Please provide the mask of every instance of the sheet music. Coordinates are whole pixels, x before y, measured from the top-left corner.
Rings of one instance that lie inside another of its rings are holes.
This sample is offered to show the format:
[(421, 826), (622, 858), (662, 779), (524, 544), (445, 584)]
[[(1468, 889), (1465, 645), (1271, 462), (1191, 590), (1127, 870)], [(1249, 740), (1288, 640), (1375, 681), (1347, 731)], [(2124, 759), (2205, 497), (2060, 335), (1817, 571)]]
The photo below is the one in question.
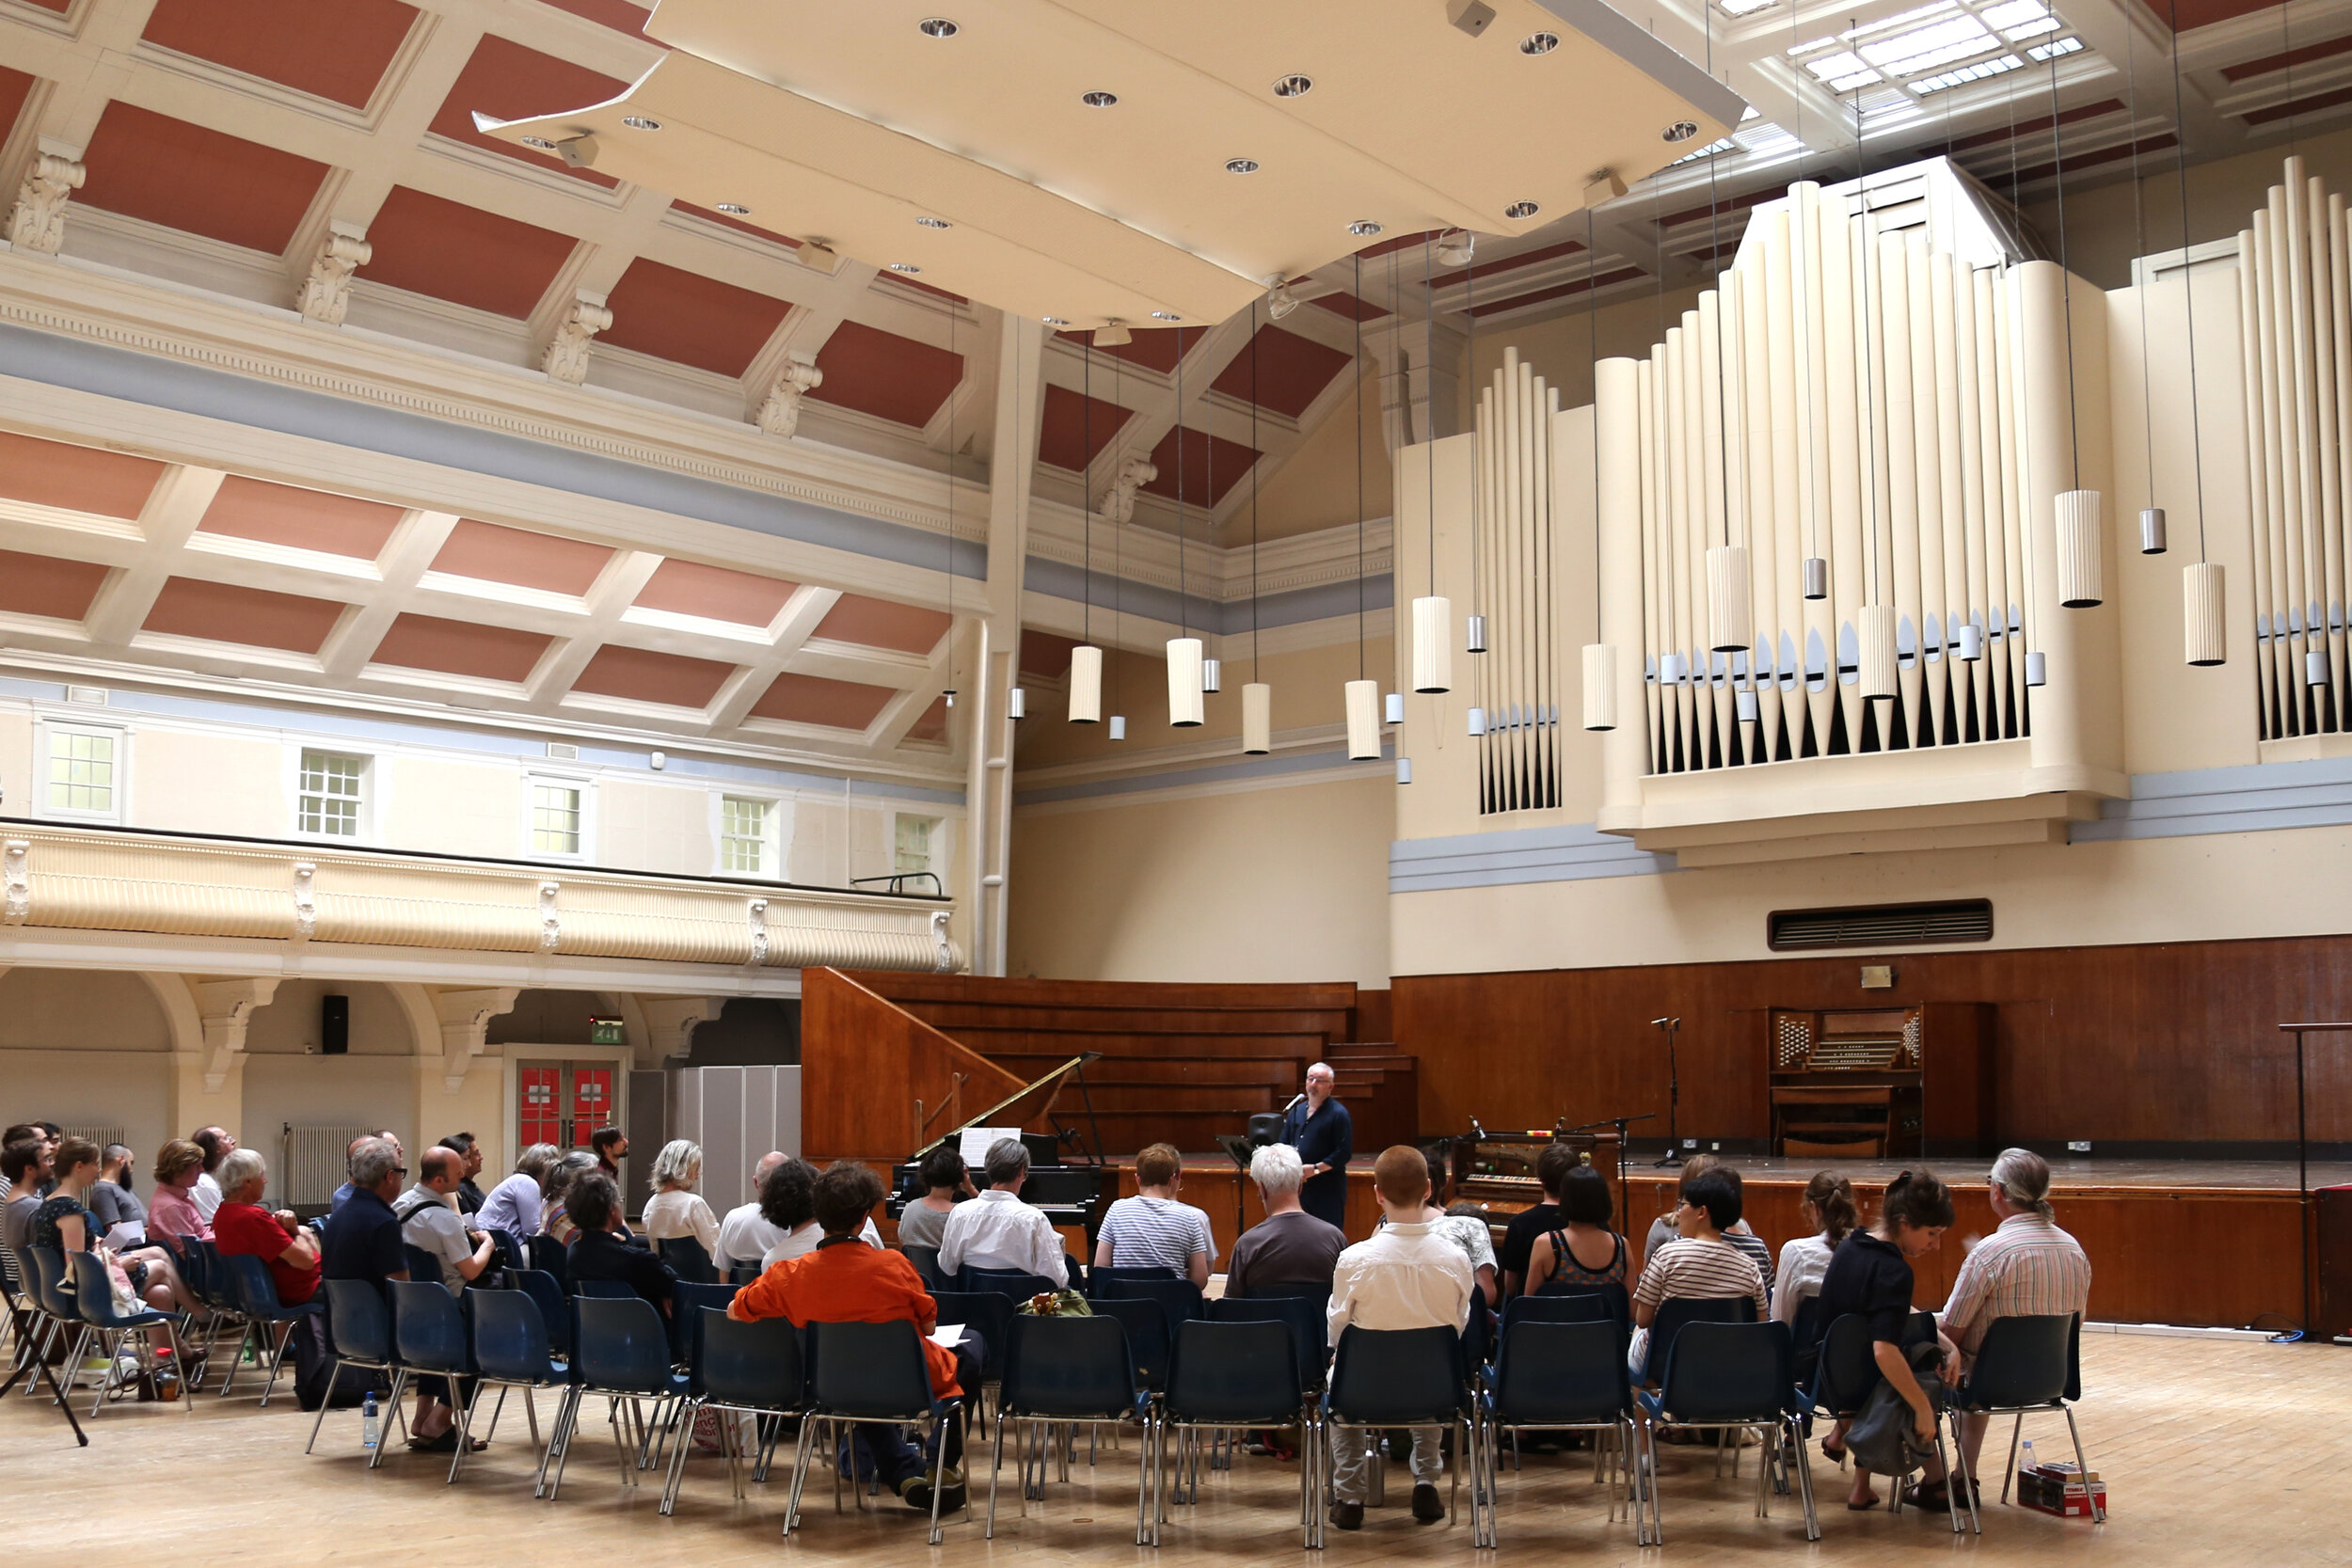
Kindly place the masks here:
[(962, 1130), (960, 1140), (960, 1153), (968, 1166), (977, 1171), (984, 1166), (989, 1149), (997, 1141), (1008, 1138), (1018, 1139), (1021, 1131), (1018, 1127), (1003, 1128), (970, 1127)]

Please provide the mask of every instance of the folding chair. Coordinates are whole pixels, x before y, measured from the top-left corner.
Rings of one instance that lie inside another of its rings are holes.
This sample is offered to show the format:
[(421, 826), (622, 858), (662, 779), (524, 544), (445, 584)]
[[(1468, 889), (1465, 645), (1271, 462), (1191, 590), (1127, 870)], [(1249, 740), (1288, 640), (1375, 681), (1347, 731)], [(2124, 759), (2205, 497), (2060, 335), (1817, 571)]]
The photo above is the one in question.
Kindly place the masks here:
[[(1487, 1435), (1483, 1453), (1486, 1469), (1481, 1480), (1489, 1499), (1486, 1547), (1496, 1546), (1493, 1499), (1499, 1489), (1499, 1433), (1583, 1431), (1616, 1435), (1613, 1473), (1623, 1483), (1611, 1491), (1609, 1519), (1614, 1523), (1620, 1493), (1637, 1531), (1637, 1546), (1648, 1540), (1632, 1489), (1638, 1449), (1624, 1329), (1605, 1316), (1581, 1321), (1548, 1318), (1539, 1312), (1507, 1315), (1495, 1367), (1481, 1377), (1480, 1406)], [(1507, 1305), (1513, 1308), (1532, 1298), (1520, 1297)]]
[(1639, 1391), (1635, 1396), (1650, 1418), (1641, 1449), (1635, 1497), (1650, 1506), (1649, 1544), (1663, 1544), (1657, 1480), (1656, 1437), (1661, 1427), (1756, 1428), (1767, 1444), (1766, 1462), (1757, 1466), (1756, 1514), (1768, 1518), (1773, 1462), (1784, 1440), (1796, 1448), (1795, 1466), (1808, 1541), (1820, 1539), (1794, 1386), (1792, 1338), (1786, 1323), (1700, 1321), (1682, 1324), (1667, 1351), (1662, 1385), (1659, 1392)]
[(1007, 1422), (1019, 1423), (1024, 1436), (1016, 1444), (1022, 1471), (1024, 1513), (1029, 1498), (1044, 1497), (1045, 1472), (1056, 1428), (1136, 1422), (1140, 1432), (1135, 1543), (1148, 1544), (1146, 1511), (1151, 1492), (1150, 1396), (1140, 1385), (1123, 1324), (1116, 1317), (1021, 1317), (1012, 1322), (994, 1438), (986, 1537), (993, 1538)]
[[(2090, 1475), (2072, 1405), (2081, 1398), (2079, 1369), (2080, 1319), (2078, 1314), (2001, 1317), (1990, 1323), (1966, 1380), (1950, 1397), (1954, 1446), (1961, 1462), (1954, 1474), (1965, 1483), (1970, 1525), (1980, 1534), (1976, 1477), (1967, 1471), (1961, 1425), (1963, 1416), (2015, 1416), (2001, 1497), (2006, 1505), (2016, 1472), (2017, 1448), (2025, 1414), (2055, 1411), (2065, 1415), (2080, 1475)], [(2089, 1496), (2094, 1522), (2105, 1522), (2104, 1507), (2095, 1491)]]
[[(1316, 1504), (1324, 1487), (1316, 1414), (1297, 1360), (1296, 1342), (1288, 1324), (1270, 1317), (1253, 1321), (1194, 1319), (1177, 1326), (1165, 1394), (1159, 1403), (1150, 1437), (1152, 1482), (1147, 1544), (1159, 1545), (1159, 1525), (1166, 1517), (1166, 1437), (1171, 1429), (1183, 1434), (1244, 1427), (1298, 1424), (1300, 1431), (1300, 1520), (1303, 1545), (1312, 1546), (1316, 1532)], [(1187, 1498), (1180, 1483), (1178, 1502), (1197, 1499), (1197, 1483)]]

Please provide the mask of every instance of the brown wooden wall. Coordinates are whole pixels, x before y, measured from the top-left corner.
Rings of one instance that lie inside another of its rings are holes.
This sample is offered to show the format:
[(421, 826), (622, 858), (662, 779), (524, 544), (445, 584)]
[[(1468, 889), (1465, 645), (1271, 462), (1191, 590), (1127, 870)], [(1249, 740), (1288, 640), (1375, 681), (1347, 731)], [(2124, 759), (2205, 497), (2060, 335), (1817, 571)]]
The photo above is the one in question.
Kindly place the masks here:
[[(812, 968), (803, 971), (802, 1148), (818, 1164), (844, 1157), (894, 1163), (955, 1124), (955, 1117), (936, 1114), (954, 1093), (968, 1118), (1021, 1087), (1022, 1081), (834, 970)], [(916, 1101), (931, 1124), (928, 1135), (918, 1137)]]
[[(1747, 962), (1409, 976), (1392, 981), (1397, 1047), (1421, 1061), (1421, 1130), (1425, 1137), (1461, 1131), (1475, 1115), (1489, 1131), (1656, 1112), (1633, 1135), (1658, 1137), (1665, 1128), (1668, 1060), (1654, 1017), (1680, 1015), (1681, 1130), (1685, 1135), (1761, 1140), (1769, 1136), (1763, 1015), (1772, 1006), (1820, 1008), (1985, 1001), (1997, 1008), (1994, 1132), (2000, 1141), (2087, 1139), (2146, 1144), (2291, 1142), (2296, 1135), (2295, 1053), (2276, 1025), (2289, 1020), (2352, 1018), (2352, 936), (2233, 942), (1887, 955), (1859, 953)], [(2312, 1037), (2309, 1093), (2312, 1138), (2352, 1142), (2352, 1036)], [(1894, 991), (1861, 991), (1858, 974), (1864, 962), (1891, 962), (1899, 972)]]

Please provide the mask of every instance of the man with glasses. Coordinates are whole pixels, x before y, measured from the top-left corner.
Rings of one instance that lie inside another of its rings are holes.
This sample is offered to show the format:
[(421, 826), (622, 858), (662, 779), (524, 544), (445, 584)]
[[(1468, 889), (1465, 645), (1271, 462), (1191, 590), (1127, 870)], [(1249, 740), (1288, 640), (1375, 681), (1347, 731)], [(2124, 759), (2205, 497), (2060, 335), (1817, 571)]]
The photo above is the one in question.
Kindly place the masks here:
[[(361, 1139), (352, 1150), (348, 1166), (350, 1196), (328, 1219), (322, 1234), (321, 1269), (323, 1280), (365, 1280), (388, 1296), (387, 1284), (410, 1278), (401, 1222), (392, 1210), (408, 1172), (398, 1146), (388, 1138)], [(439, 1395), (446, 1391), (437, 1378), (420, 1380), (418, 1410), (410, 1425), (411, 1445), (426, 1451), (453, 1451), (456, 1440), (452, 1407)]]

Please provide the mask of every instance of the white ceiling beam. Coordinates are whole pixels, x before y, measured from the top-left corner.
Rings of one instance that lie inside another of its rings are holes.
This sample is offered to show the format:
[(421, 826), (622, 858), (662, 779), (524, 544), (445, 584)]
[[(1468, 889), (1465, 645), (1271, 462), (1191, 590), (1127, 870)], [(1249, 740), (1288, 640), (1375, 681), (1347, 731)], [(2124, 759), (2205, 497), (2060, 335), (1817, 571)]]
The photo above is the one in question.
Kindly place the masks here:
[(84, 621), (93, 644), (106, 650), (126, 649), (148, 617), (186, 545), (227, 476), (219, 470), (182, 465), (167, 467), (150, 495), (137, 519), (146, 548), (133, 563), (113, 573), (98, 592)]

